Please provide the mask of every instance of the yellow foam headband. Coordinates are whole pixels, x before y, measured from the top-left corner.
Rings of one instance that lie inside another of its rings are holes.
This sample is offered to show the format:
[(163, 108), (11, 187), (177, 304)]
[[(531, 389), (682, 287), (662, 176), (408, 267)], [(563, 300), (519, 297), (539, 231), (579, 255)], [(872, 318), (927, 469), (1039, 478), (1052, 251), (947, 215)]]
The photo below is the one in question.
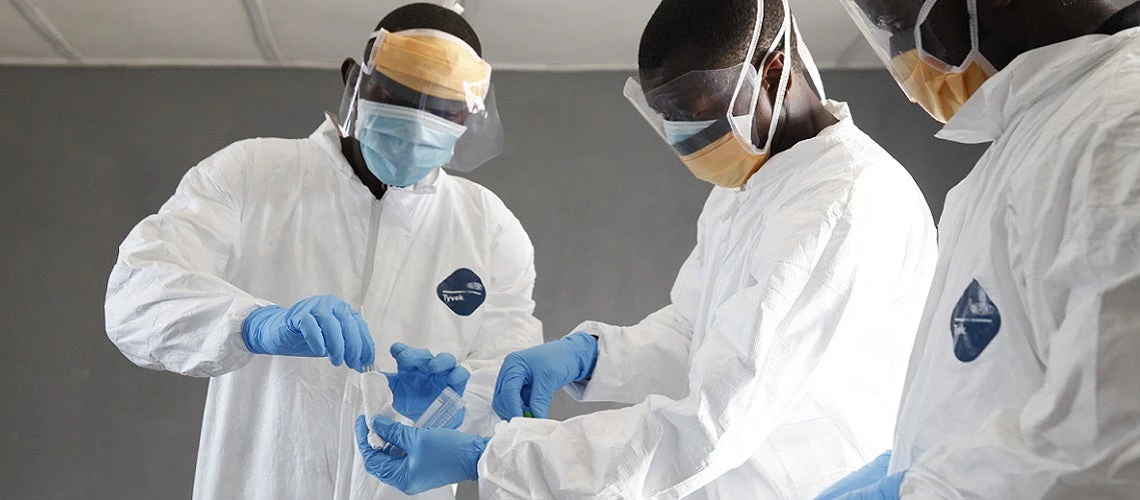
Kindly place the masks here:
[(417, 29), (392, 33), (382, 29), (377, 32), (377, 39), (370, 54), (369, 65), (385, 76), (405, 86), (428, 95), (451, 100), (481, 103), (486, 96), (490, 83), (491, 67), (467, 44), (457, 37), (437, 30)]

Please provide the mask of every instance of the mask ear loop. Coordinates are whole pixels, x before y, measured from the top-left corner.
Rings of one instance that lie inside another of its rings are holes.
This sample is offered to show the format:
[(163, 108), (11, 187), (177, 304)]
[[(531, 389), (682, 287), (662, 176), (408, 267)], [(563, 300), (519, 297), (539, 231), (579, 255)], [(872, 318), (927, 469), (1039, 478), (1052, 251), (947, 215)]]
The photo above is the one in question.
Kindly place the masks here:
[[(759, 149), (755, 146), (754, 121), (755, 111), (762, 89), (763, 76), (757, 72), (747, 114), (738, 117), (734, 116), (735, 106), (740, 90), (749, 70), (755, 71), (752, 65), (758, 40), (763, 28), (764, 10), (763, 0), (758, 0), (758, 23), (755, 27), (752, 40), (742, 67), (741, 75), (727, 114), (731, 126), (738, 141), (752, 154), (762, 154), (767, 151), (771, 141), (771, 132), (767, 144), (763, 149)], [(784, 42), (783, 51), (787, 52), (788, 48), (786, 36), (789, 18), (786, 14), (780, 29), (775, 36), (762, 61), (766, 62), (775, 51), (778, 43)], [(786, 86), (789, 75), (789, 68), (785, 64), (781, 74), (781, 85), (777, 92), (777, 107), (782, 103), (783, 91)], [(774, 114), (773, 119), (770, 123), (770, 132), (775, 130), (778, 115)], [(786, 0), (784, 0), (784, 13), (788, 12)], [(775, 109), (775, 114), (781, 110), (781, 106)]]
[(922, 39), (922, 26), (926, 21), (931, 11), (937, 0), (927, 0), (920, 8), (916, 18), (914, 29), (914, 43), (918, 54), (921, 59), (929, 63), (936, 61), (941, 64), (948, 66), (942, 61), (932, 57), (925, 51)]
[(970, 18), (970, 32), (972, 48), (971, 54), (963, 64), (963, 68), (967, 67), (969, 62), (975, 62), (985, 71), (987, 76), (992, 76), (998, 72), (980, 50), (979, 24), (976, 5), (976, 0), (967, 0), (967, 5)]
[[(780, 116), (783, 110), (783, 103), (786, 96), (787, 83), (790, 79), (792, 63), (791, 58), (791, 42), (790, 38), (791, 16), (787, 0), (783, 0), (784, 17), (781, 28), (768, 52), (766, 59), (774, 52), (774, 48), (777, 42), (783, 41), (783, 50), (786, 59), (783, 65), (772, 116), (765, 145), (761, 153), (769, 154)], [(757, 89), (762, 88), (758, 84)]]
[(996, 73), (996, 69), (992, 65), (980, 52), (980, 43), (976, 0), (966, 0), (967, 8), (970, 19), (969, 25), (971, 46), (970, 54), (959, 65), (955, 66), (930, 55), (924, 48), (922, 41), (922, 26), (926, 21), (932, 9), (938, 0), (927, 0), (921, 8), (917, 16), (914, 33), (915, 39), (915, 46), (922, 60), (942, 71), (948, 73), (960, 73), (965, 72), (971, 62), (976, 63), (990, 76)]
[(820, 73), (813, 57), (807, 45), (803, 40), (803, 37), (798, 27), (798, 23), (793, 17), (792, 24), (797, 42), (797, 50), (799, 58), (803, 64), (821, 100), (827, 100), (826, 91)]
[[(726, 118), (730, 124), (739, 142), (746, 142), (750, 150), (755, 149), (750, 138), (752, 137), (753, 120), (749, 120), (744, 124), (745, 130), (741, 130), (741, 126), (734, 114), (736, 101), (739, 97), (753, 60), (760, 35), (762, 30), (764, 18), (764, 0), (757, 0), (756, 15), (753, 34), (748, 48), (745, 57), (738, 80), (733, 92), (729, 107), (726, 112)], [(759, 81), (758, 79), (752, 83), (756, 87), (746, 116), (753, 116), (758, 97)], [(741, 137), (750, 139), (746, 141), (740, 139)]]

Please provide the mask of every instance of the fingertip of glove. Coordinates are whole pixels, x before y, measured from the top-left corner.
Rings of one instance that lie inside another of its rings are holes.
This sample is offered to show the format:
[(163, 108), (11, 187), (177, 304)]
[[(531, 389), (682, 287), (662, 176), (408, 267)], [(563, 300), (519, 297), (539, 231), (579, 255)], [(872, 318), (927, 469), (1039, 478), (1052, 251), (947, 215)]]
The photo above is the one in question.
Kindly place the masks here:
[(389, 349), (389, 353), (394, 357), (398, 356), (399, 354), (408, 349), (407, 345), (401, 342), (396, 342), (391, 345)]

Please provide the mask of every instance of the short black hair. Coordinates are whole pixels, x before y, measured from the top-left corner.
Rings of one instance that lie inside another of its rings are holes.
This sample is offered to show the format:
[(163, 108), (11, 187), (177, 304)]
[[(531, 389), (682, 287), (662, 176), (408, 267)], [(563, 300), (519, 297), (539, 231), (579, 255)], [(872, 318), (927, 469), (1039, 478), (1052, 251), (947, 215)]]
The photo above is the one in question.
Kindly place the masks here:
[[(643, 78), (663, 68), (674, 58), (683, 53), (694, 53), (703, 55), (693, 68), (685, 68), (685, 71), (722, 69), (739, 64), (746, 54), (754, 30), (757, 0), (663, 0), (651, 17), (641, 37), (638, 59), (639, 71)], [(764, 24), (752, 64), (759, 69), (769, 47), (777, 35), (784, 17), (782, 0), (764, 0)], [(785, 55), (793, 60), (793, 69), (800, 69), (800, 64), (793, 34), (791, 54)]]
[(395, 32), (413, 29), (432, 29), (448, 33), (461, 39), (469, 45), (482, 57), (482, 49), (480, 41), (475, 31), (467, 21), (459, 14), (451, 10), (435, 4), (427, 3), (412, 3), (398, 8), (392, 11), (377, 24), (376, 30), (383, 28), (390, 32)]

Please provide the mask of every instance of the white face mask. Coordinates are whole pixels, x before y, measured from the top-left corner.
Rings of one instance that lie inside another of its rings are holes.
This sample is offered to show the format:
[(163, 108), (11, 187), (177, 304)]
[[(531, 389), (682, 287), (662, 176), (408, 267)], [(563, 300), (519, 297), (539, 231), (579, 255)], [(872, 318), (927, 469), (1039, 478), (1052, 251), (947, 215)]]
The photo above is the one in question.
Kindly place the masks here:
[[(335, 120), (341, 137), (357, 137), (366, 146), (373, 146), (366, 157), (369, 167), (391, 172), (395, 164), (411, 161), (418, 170), (443, 158), (447, 168), (464, 172), (473, 170), (501, 152), (503, 141), (503, 133), (490, 81), (491, 67), (467, 42), (453, 35), (433, 29), (408, 29), (393, 33), (380, 28), (369, 37), (371, 48), (360, 65), (353, 65), (347, 73), (339, 111)], [(405, 110), (424, 112), (451, 124), (427, 117), (407, 126), (408, 112), (376, 108), (382, 102), (400, 102)], [(407, 184), (414, 174), (384, 174), (399, 185)], [(365, 107), (372, 115), (365, 117), (370, 128), (366, 133), (356, 130)], [(394, 154), (396, 149), (410, 150), (412, 142), (416, 144), (412, 155)], [(459, 139), (454, 141), (442, 136), (458, 135)], [(460, 135), (456, 127), (465, 127)], [(372, 141), (361, 136), (370, 134)]]
[(451, 159), (456, 143), (467, 129), (463, 126), (420, 110), (359, 99), (357, 123), (354, 134), (361, 144), (361, 150), (368, 168), (379, 179), (390, 186), (403, 187), (412, 185), (423, 179), (435, 169), (444, 165)]

